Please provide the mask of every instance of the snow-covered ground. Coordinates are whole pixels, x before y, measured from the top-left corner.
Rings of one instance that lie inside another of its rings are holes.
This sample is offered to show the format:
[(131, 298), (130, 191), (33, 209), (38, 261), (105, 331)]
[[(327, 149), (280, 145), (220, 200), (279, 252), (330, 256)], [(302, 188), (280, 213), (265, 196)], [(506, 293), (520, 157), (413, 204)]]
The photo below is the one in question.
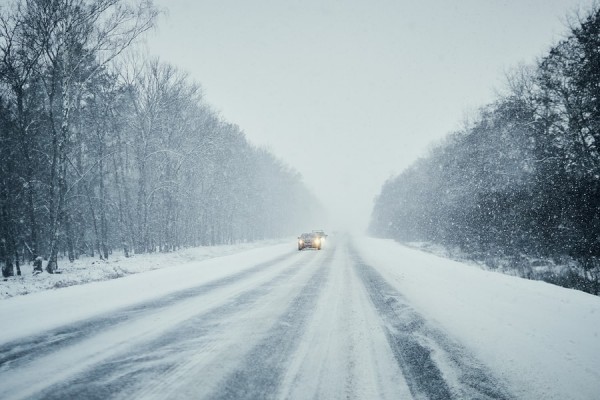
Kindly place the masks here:
[(376, 267), (389, 283), (405, 296), (418, 312), (439, 323), (444, 329), (471, 349), (487, 365), (509, 381), (517, 398), (546, 399), (600, 399), (600, 297), (538, 281), (532, 281), (483, 270), (475, 266), (453, 261), (402, 246), (391, 240), (360, 238), (360, 249), (365, 261)]
[(178, 255), (162, 256), (171, 266), (110, 280), (16, 296), (0, 301), (0, 398), (328, 398), (380, 398), (597, 399), (600, 389), (600, 298), (584, 293), (488, 271), (408, 248), (387, 240), (342, 236), (330, 238), (322, 251), (296, 251), (293, 242), (238, 249), (212, 254), (212, 258)]
[(49, 274), (45, 272), (33, 276), (33, 267), (30, 263), (21, 266), (22, 275), (0, 280), (0, 299), (37, 292), (45, 290), (61, 288), (91, 282), (108, 280), (142, 272), (179, 265), (188, 262), (196, 262), (212, 258), (236, 253), (245, 250), (285, 242), (287, 240), (265, 240), (261, 241), (231, 245), (208, 246), (184, 249), (169, 253), (140, 254), (127, 258), (121, 253), (112, 253), (107, 261), (85, 256), (71, 263), (65, 258), (59, 260), (60, 271), (56, 274)]

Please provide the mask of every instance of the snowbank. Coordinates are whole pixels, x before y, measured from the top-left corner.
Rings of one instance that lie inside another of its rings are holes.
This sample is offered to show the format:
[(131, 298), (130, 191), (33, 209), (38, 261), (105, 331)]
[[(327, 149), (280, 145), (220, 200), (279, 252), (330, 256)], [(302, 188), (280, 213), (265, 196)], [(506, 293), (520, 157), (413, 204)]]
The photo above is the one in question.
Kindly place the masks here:
[[(184, 249), (170, 253), (140, 254), (127, 258), (121, 253), (113, 253), (106, 261), (90, 257), (82, 257), (72, 263), (65, 259), (59, 260), (60, 273), (54, 274), (43, 273), (38, 275), (33, 275), (33, 264), (27, 264), (21, 267), (22, 275), (0, 280), (0, 300), (15, 296), (28, 294), (46, 290), (60, 288), (92, 282), (108, 280), (123, 277), (129, 275), (173, 266), (192, 261), (200, 261), (212, 258), (219, 257), (258, 247), (262, 247), (285, 242), (282, 240), (266, 240), (232, 245), (208, 246)], [(284, 241), (293, 244), (293, 240), (288, 239)]]
[(538, 281), (532, 281), (483, 270), (477, 267), (453, 261), (405, 247), (393, 241), (361, 237), (356, 242), (365, 261), (374, 267), (427, 318), (432, 319), (472, 351), (511, 385), (518, 398), (539, 399), (598, 399), (600, 394), (600, 298), (579, 291), (567, 289)]

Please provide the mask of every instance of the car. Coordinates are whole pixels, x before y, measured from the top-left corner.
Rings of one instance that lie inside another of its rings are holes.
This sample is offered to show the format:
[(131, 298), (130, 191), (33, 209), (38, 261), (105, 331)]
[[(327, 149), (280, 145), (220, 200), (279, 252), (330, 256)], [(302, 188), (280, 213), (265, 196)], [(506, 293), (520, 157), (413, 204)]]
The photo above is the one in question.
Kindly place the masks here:
[(319, 250), (321, 250), (322, 243), (322, 239), (317, 234), (313, 233), (304, 233), (298, 237), (298, 251), (302, 250), (306, 248), (313, 248)]

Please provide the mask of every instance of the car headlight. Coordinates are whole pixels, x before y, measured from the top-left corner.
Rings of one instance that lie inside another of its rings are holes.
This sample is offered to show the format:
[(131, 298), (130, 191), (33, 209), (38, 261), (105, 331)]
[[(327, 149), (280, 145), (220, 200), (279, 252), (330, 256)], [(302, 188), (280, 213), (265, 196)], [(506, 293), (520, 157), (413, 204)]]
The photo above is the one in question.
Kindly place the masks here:
[(303, 240), (299, 240), (298, 242), (299, 244), (303, 244)]

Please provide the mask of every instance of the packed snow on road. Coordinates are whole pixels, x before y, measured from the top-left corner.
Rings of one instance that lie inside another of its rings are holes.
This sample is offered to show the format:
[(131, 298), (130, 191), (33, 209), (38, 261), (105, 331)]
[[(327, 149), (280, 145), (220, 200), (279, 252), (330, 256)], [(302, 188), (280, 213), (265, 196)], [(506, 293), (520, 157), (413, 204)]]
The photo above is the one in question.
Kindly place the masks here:
[(392, 241), (356, 236), (339, 235), (328, 238), (324, 249), (298, 251), (293, 242), (245, 247), (208, 258), (181, 258), (176, 265), (112, 279), (5, 298), (0, 301), (0, 319), (3, 323), (0, 339), (0, 399), (128, 398), (156, 399), (175, 398), (238, 399), (242, 398), (399, 399), (595, 399), (600, 391), (600, 298), (589, 294), (492, 272), (408, 248)]

